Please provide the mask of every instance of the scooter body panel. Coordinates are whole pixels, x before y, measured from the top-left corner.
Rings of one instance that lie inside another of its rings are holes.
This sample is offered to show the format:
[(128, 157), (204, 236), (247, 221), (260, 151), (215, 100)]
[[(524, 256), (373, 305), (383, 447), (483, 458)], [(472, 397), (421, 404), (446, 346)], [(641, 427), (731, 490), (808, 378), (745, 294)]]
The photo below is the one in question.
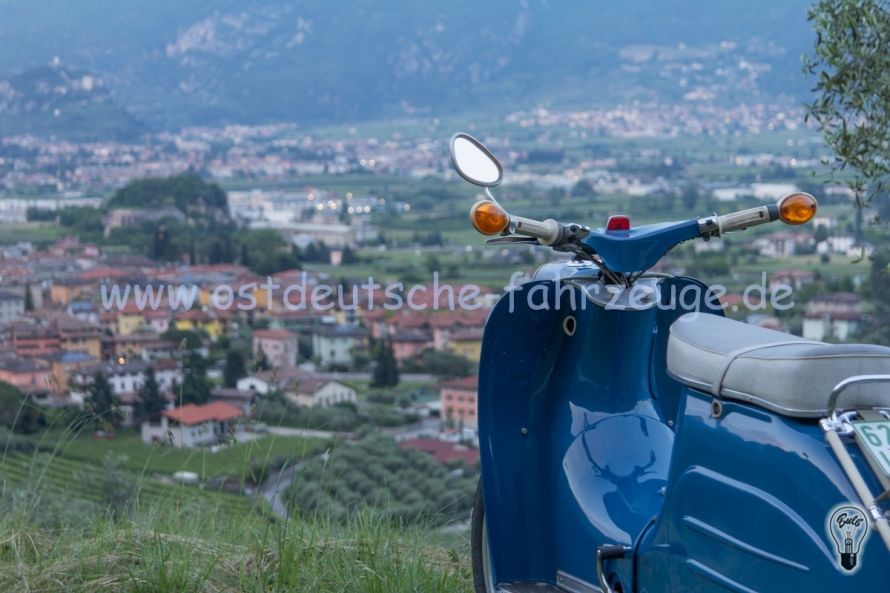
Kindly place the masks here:
[[(648, 593), (680, 591), (714, 592), (781, 591), (796, 590), (814, 592), (890, 591), (890, 555), (879, 536), (871, 533), (858, 556), (858, 570), (851, 574), (840, 567), (835, 543), (829, 535), (826, 525), (834, 509), (843, 504), (857, 504), (858, 498), (826, 442), (817, 422), (784, 417), (747, 404), (723, 401), (720, 418), (712, 416), (712, 396), (690, 389), (684, 396), (664, 508), (654, 528), (647, 533), (638, 547), (638, 590)], [(880, 485), (854, 446), (848, 448), (875, 493)]]
[[(533, 282), (499, 301), (486, 325), (480, 369), (478, 404), (483, 491), (495, 581), (555, 581), (558, 569), (590, 583), (596, 583), (595, 547), (610, 542), (632, 547), (661, 510), (675, 436), (661, 410), (663, 403), (676, 414), (682, 388), (653, 363), (653, 356), (662, 360), (668, 326), (687, 310), (667, 305), (672, 298), (676, 304), (677, 288), (697, 287), (698, 303), (688, 302), (695, 307), (704, 307), (705, 287), (690, 279), (670, 279), (662, 282), (663, 307), (631, 311), (605, 308), (585, 300), (581, 291), (555, 282)], [(633, 557), (615, 562), (614, 569), (624, 583), (633, 580)], [(565, 330), (564, 320), (571, 314), (577, 323), (573, 336)]]

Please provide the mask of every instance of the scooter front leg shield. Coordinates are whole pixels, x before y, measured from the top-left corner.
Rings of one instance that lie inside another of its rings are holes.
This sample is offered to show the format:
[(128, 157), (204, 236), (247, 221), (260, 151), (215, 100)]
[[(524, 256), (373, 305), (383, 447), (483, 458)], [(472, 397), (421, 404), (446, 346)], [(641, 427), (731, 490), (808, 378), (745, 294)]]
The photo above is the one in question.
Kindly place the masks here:
[[(503, 297), (489, 318), (484, 338), (479, 383), (479, 424), (484, 502), (496, 582), (531, 581), (555, 582), (558, 570), (589, 583), (596, 583), (595, 548), (606, 543), (632, 546), (663, 504), (662, 489), (666, 482), (673, 437), (653, 401), (650, 372), (658, 308), (638, 311), (614, 310), (586, 301), (581, 291), (555, 282), (537, 282), (523, 285), (521, 293)], [(633, 579), (633, 555), (615, 562), (613, 569), (625, 583)]]

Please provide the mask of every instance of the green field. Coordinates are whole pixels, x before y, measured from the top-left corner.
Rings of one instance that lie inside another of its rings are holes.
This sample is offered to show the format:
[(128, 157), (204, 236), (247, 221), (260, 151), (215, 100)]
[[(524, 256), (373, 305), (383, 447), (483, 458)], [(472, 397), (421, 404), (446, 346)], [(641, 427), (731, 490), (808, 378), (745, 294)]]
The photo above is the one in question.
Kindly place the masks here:
[(54, 242), (66, 234), (66, 229), (51, 223), (21, 223), (17, 224), (12, 224), (0, 225), (0, 243), (12, 243), (28, 241), (36, 244), (35, 247), (42, 245), (47, 245)]
[[(7, 456), (0, 464), (0, 486), (5, 494), (12, 489), (21, 489), (37, 493), (44, 498), (74, 496), (100, 505), (102, 501), (101, 487), (95, 486), (96, 481), (100, 481), (103, 471), (102, 467), (94, 464), (102, 458), (84, 461), (43, 454), (25, 454), (20, 453)], [(136, 500), (144, 504), (162, 504), (166, 503), (183, 504), (188, 500), (216, 506), (238, 516), (244, 516), (254, 508), (256, 503), (251, 498), (207, 490), (200, 490), (194, 487), (164, 483), (156, 479), (143, 476), (137, 480)]]
[[(64, 459), (92, 463), (100, 462), (108, 453), (125, 456), (123, 467), (150, 476), (157, 474), (170, 475), (179, 471), (196, 472), (202, 480), (224, 477), (241, 478), (251, 471), (252, 464), (264, 462), (274, 457), (287, 456), (299, 459), (309, 454), (313, 446), (322, 442), (317, 440), (271, 435), (264, 436), (256, 440), (241, 442), (221, 449), (214, 453), (208, 448), (184, 449), (158, 445), (149, 446), (142, 443), (136, 432), (120, 430), (114, 440), (96, 440), (86, 437), (82, 437), (64, 441), (59, 446), (57, 454)], [(47, 445), (47, 449), (55, 446)]]

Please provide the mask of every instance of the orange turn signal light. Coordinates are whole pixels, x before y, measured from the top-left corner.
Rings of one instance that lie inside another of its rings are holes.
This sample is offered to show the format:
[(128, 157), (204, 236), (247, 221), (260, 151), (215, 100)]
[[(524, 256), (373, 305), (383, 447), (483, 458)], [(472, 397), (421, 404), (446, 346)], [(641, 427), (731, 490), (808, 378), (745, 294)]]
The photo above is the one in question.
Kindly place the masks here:
[(778, 203), (779, 217), (785, 223), (791, 225), (798, 225), (803, 224), (809, 221), (815, 216), (818, 206), (817, 202), (814, 197), (806, 193), (792, 193), (780, 199)]
[(472, 224), (477, 231), (484, 235), (494, 235), (499, 233), (506, 229), (509, 223), (509, 215), (497, 204), (490, 201), (480, 201), (473, 206), (470, 212), (470, 219)]

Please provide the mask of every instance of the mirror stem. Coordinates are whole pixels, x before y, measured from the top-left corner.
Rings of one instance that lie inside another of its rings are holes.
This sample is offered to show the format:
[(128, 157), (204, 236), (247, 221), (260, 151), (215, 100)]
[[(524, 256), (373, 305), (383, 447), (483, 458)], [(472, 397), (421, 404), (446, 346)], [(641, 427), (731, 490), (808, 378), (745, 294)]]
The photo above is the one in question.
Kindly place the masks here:
[(490, 191), (488, 187), (485, 187), (484, 190), (485, 195), (494, 203), (499, 205), (497, 201), (493, 196)]

